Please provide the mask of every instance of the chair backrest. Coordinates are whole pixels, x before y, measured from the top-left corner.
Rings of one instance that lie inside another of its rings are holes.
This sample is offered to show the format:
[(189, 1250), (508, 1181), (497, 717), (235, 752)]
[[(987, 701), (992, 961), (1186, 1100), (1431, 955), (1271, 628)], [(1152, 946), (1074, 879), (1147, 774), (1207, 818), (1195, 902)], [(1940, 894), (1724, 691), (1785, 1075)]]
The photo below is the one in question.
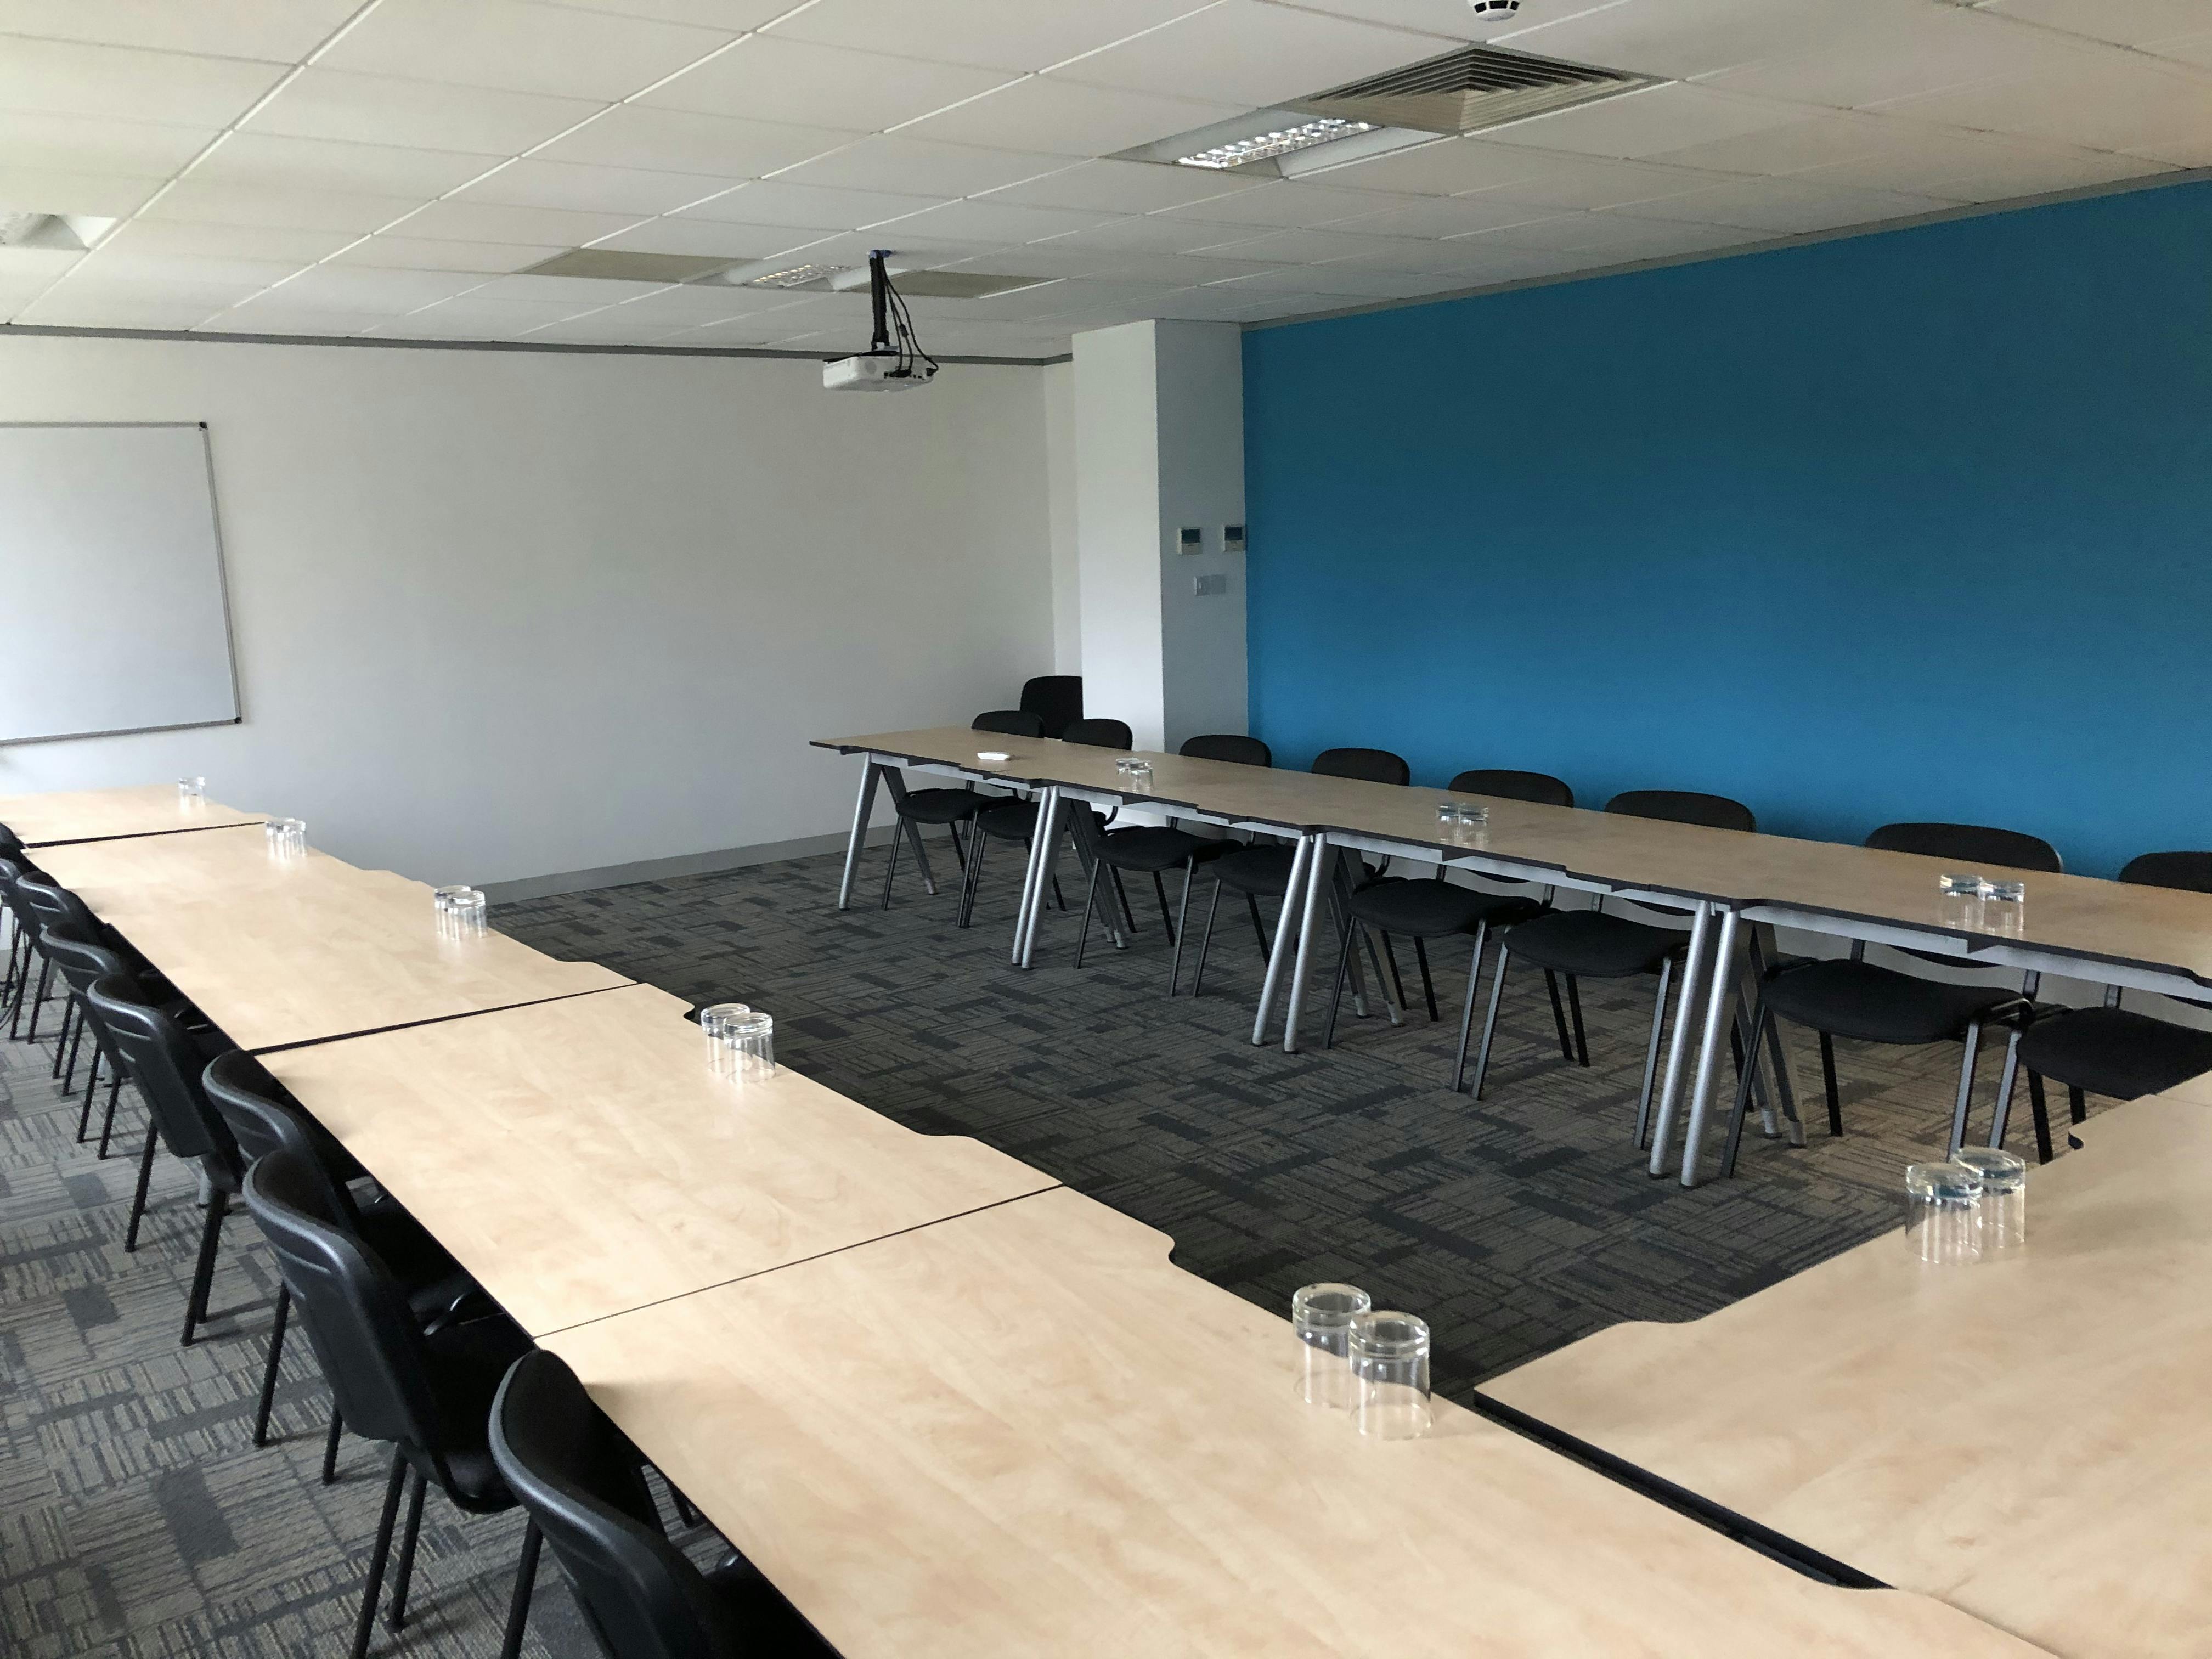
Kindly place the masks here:
[(128, 965), (118, 952), (86, 936), (82, 930), (57, 921), (42, 926), (39, 933), (40, 950), (58, 968), (72, 989), (81, 994), (100, 978), (113, 975), (132, 981), (135, 994), (143, 1000), (143, 988), (137, 988)]
[(621, 1659), (734, 1659), (749, 1650), (731, 1613), (696, 1569), (662, 1533), (640, 1469), (641, 1454), (592, 1401), (569, 1367), (556, 1355), (543, 1350), (525, 1354), (510, 1368), (493, 1404), (489, 1428), (491, 1453), (503, 1479), (537, 1524), (571, 1582), (586, 1619), (607, 1653)]
[(971, 723), (971, 729), (1028, 738), (1040, 738), (1046, 735), (1043, 720), (1035, 713), (1021, 710), (994, 710), (979, 714)]
[(1387, 750), (1348, 747), (1327, 750), (1317, 756), (1309, 770), (1316, 775), (1342, 777), (1403, 786), (1410, 782), (1410, 767), (1403, 758)]
[(1447, 785), (1449, 791), (1565, 807), (1575, 805), (1572, 789), (1556, 777), (1537, 772), (1505, 769), (1478, 769), (1460, 773)]
[(1756, 830), (1756, 819), (1750, 808), (1729, 798), (1694, 792), (1664, 790), (1636, 790), (1616, 794), (1603, 809), (1609, 813), (1750, 832)]
[(1182, 756), (1265, 768), (1272, 767), (1273, 758), (1269, 746), (1261, 739), (1241, 734), (1212, 734), (1192, 737), (1183, 743), (1177, 752)]
[(1065, 742), (1127, 751), (1133, 747), (1133, 734), (1130, 727), (1121, 720), (1104, 718), (1079, 719), (1068, 724), (1060, 735)]
[(1042, 724), (1039, 735), (1056, 738), (1063, 737), (1068, 726), (1084, 717), (1083, 684), (1081, 676), (1054, 676), (1035, 677), (1025, 683), (1019, 698), (1019, 709), (1038, 715)]
[(200, 1087), (201, 1064), (198, 1051), (173, 1017), (148, 1000), (143, 989), (125, 975), (109, 975), (94, 981), (83, 994), (89, 1009), (122, 1055), (141, 1091), (163, 1144), (179, 1158), (213, 1159), (234, 1177), (243, 1173), (244, 1161), (235, 1139)]
[(24, 845), (15, 833), (7, 824), (0, 823), (0, 855), (19, 857), (24, 852)]
[(459, 1438), (447, 1422), (431, 1383), (427, 1354), (404, 1293), (386, 1267), (323, 1206), (321, 1182), (295, 1154), (280, 1149), (259, 1158), (247, 1172), (242, 1187), (246, 1206), (270, 1244), (346, 1425), (365, 1437), (419, 1447), (436, 1460), (442, 1485), (451, 1486), (443, 1451)]
[(2063, 872), (2063, 860), (2052, 845), (2033, 836), (2000, 828), (1946, 823), (1902, 823), (1882, 825), (1867, 836), (1864, 844), (1870, 848), (1917, 854), (1972, 864), (1984, 864), (2048, 873)]
[(100, 938), (101, 932), (99, 922), (81, 898), (41, 872), (25, 870), (16, 877), (13, 886), (21, 900), (43, 924), (58, 922), (73, 927), (87, 937)]
[(2129, 862), (2118, 878), (2124, 882), (2202, 892), (2212, 893), (2212, 851), (2169, 851), (2142, 854)]
[(242, 1050), (233, 1050), (209, 1062), (201, 1078), (204, 1093), (230, 1131), (248, 1164), (276, 1152), (293, 1152), (310, 1175), (319, 1177), (319, 1213), (325, 1214), (351, 1236), (359, 1237), (360, 1212), (319, 1139), (316, 1128), (257, 1058)]

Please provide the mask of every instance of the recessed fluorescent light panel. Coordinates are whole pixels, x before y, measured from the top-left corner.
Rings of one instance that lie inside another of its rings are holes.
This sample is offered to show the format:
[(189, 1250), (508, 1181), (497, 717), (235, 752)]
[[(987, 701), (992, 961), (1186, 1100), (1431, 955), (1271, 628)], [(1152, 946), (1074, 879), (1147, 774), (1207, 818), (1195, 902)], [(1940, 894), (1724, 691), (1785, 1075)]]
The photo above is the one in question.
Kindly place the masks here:
[(732, 262), (726, 257), (695, 256), (589, 248), (571, 250), (533, 264), (518, 274), (668, 283), (692, 282), (726, 268)]
[(1222, 171), (1268, 160), (1376, 130), (1373, 124), (1321, 116), (1244, 137), (1218, 143), (1175, 159), (1177, 165)]
[(846, 273), (848, 268), (823, 264), (799, 264), (762, 270), (749, 275), (732, 274), (733, 279), (743, 285), (760, 288), (786, 289), (825, 283)]

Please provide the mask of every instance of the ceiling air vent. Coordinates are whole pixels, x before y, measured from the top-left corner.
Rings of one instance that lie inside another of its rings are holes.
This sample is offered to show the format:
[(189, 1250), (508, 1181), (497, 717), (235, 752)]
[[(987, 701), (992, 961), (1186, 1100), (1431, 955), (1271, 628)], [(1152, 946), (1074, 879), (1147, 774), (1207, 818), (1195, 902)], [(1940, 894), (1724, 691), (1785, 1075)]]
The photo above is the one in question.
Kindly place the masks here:
[(726, 267), (732, 262), (728, 257), (722, 258), (588, 248), (562, 252), (529, 267), (517, 274), (667, 283), (684, 283)]
[(1291, 107), (1338, 120), (1443, 134), (1461, 134), (1490, 128), (1657, 84), (1654, 79), (1476, 45), (1343, 85), (1294, 103)]

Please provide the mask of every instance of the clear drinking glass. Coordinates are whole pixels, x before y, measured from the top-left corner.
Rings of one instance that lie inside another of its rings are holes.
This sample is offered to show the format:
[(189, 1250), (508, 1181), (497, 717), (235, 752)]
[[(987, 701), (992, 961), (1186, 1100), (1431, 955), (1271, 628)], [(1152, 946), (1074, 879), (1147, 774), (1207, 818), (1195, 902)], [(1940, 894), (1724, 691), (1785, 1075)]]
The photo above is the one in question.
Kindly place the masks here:
[(1307, 1405), (1346, 1410), (1353, 1403), (1354, 1391), (1349, 1361), (1349, 1336), (1352, 1320), (1371, 1310), (1371, 1297), (1363, 1290), (1346, 1284), (1325, 1283), (1302, 1287), (1292, 1296), (1291, 1322), (1299, 1346), (1296, 1387), (1300, 1396)]
[(1136, 757), (1125, 757), (1116, 761), (1117, 770), (1124, 782), (1137, 787), (1145, 787), (1149, 785), (1152, 776), (1153, 769), (1150, 762)]
[(732, 1019), (752, 1012), (747, 1005), (737, 1002), (726, 1002), (705, 1006), (700, 1011), (699, 1024), (708, 1045), (710, 1064), (716, 1071), (729, 1071), (735, 1054), (726, 1043), (727, 1027)]
[(465, 887), (451, 890), (449, 896), (437, 913), (440, 932), (443, 936), (457, 939), (480, 936), (487, 931), (488, 904), (485, 895), (478, 890)]
[(1981, 1184), (1978, 1211), (1978, 1245), (1984, 1258), (2021, 1247), (2025, 1243), (2027, 1161), (2020, 1156), (1995, 1147), (1963, 1147), (1954, 1160), (1973, 1172)]
[(1956, 1162), (1910, 1164), (1906, 1171), (1906, 1243), (1917, 1259), (1928, 1265), (1947, 1266), (1972, 1262), (1979, 1258), (1978, 1214), (1981, 1185), (1973, 1170)]
[(192, 776), (178, 779), (178, 788), (180, 800), (198, 800), (204, 798), (206, 780), (204, 776)]
[(272, 818), (264, 822), (264, 834), (269, 851), (278, 856), (298, 856), (307, 851), (307, 825), (303, 820), (294, 818)]
[(750, 1010), (726, 1017), (720, 1028), (724, 1069), (740, 1080), (774, 1075), (773, 1018), (763, 1012)]
[(1983, 885), (1984, 901), (1982, 923), (1984, 931), (2014, 938), (2024, 933), (2026, 883), (2021, 879), (1987, 881)]
[(465, 885), (449, 885), (433, 890), (434, 910), (441, 916), (452, 908), (455, 902), (475, 890)]
[(1432, 1424), (1430, 1366), (1431, 1334), (1425, 1322), (1401, 1311), (1365, 1313), (1353, 1320), (1349, 1338), (1350, 1364), (1356, 1390), (1354, 1409), (1356, 1425), (1363, 1436), (1386, 1440), (1413, 1439), (1427, 1433)]

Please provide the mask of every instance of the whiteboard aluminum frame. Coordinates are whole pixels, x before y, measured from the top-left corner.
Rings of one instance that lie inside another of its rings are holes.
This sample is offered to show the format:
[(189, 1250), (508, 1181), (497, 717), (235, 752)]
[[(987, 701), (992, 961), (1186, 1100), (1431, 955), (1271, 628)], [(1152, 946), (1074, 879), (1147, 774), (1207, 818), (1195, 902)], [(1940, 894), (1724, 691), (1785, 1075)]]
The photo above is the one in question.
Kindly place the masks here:
[(235, 632), (228, 584), (227, 551), (224, 542), (209, 423), (204, 421), (88, 422), (0, 422), (0, 429), (198, 429), (201, 435), (217, 579), (234, 712), (229, 718), (6, 738), (0, 737), (0, 748), (109, 737), (243, 725), (245, 712), (240, 679)]

